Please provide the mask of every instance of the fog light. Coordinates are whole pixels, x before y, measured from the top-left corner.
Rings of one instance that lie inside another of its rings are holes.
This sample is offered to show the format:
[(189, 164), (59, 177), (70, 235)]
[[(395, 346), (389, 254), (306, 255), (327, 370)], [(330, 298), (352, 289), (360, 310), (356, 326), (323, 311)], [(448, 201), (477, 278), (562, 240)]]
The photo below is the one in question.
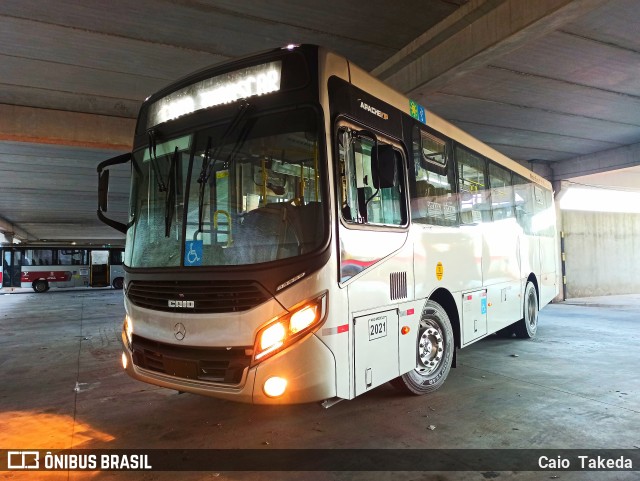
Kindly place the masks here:
[(122, 365), (125, 370), (127, 369), (128, 364), (128, 360), (127, 356), (123, 351), (121, 358)]
[(269, 397), (278, 397), (282, 395), (285, 391), (287, 384), (287, 380), (283, 378), (279, 377), (271, 377), (265, 381), (263, 388), (264, 393)]

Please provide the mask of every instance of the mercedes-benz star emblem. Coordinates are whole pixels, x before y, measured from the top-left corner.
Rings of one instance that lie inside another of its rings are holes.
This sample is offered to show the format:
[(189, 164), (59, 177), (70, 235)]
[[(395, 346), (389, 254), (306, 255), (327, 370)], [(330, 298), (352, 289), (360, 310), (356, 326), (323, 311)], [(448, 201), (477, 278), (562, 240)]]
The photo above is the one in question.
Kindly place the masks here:
[(174, 329), (174, 336), (178, 341), (182, 341), (185, 338), (186, 334), (186, 327), (181, 322), (175, 324)]

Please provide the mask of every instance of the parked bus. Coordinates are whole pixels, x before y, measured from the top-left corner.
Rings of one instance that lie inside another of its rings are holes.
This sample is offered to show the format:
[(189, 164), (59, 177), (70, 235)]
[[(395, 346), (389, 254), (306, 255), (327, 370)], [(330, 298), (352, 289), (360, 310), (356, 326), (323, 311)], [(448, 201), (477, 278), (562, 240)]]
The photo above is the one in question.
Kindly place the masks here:
[(82, 246), (69, 244), (46, 245), (40, 244), (8, 244), (0, 246), (2, 250), (2, 264), (3, 268), (2, 287), (6, 289), (15, 288), (31, 288), (38, 293), (47, 292), (50, 288), (91, 287), (111, 287), (122, 290), (124, 278), (123, 262), (125, 250), (121, 247)]
[[(318, 46), (291, 46), (215, 66), (180, 80), (148, 98), (140, 109), (132, 151), (99, 164), (99, 218), (126, 234), (125, 269), (125, 309), (122, 364), (132, 378), (168, 388), (238, 401), (271, 404), (323, 401), (325, 408), (341, 399), (351, 399), (389, 381), (403, 391), (420, 395), (440, 388), (455, 362), (456, 351), (492, 334), (530, 339), (537, 333), (539, 309), (557, 294), (555, 210), (550, 183), (395, 91), (349, 61)], [(127, 225), (106, 217), (109, 168), (131, 162), (131, 203)]]

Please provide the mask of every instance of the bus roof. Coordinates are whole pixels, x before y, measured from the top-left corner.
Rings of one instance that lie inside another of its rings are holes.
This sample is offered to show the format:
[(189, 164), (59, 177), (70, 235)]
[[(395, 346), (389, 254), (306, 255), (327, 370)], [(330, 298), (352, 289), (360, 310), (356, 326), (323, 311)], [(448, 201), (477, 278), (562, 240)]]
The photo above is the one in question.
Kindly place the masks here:
[(375, 77), (365, 70), (345, 58), (348, 63), (351, 83), (386, 102), (409, 116), (415, 117), (410, 110), (413, 104), (424, 109), (425, 120), (423, 124), (439, 132), (455, 141), (504, 166), (531, 181), (551, 190), (551, 184), (548, 180), (528, 169), (512, 159), (494, 149), (456, 126), (423, 107)]
[(549, 181), (501, 153), (397, 91), (348, 59), (323, 47), (309, 44), (304, 44), (267, 50), (216, 64), (199, 70), (181, 78), (174, 82), (155, 92), (144, 101), (145, 106), (183, 86), (189, 85), (203, 78), (215, 75), (222, 71), (227, 71), (235, 66), (239, 68), (267, 56), (272, 56), (276, 53), (288, 50), (305, 49), (317, 49), (319, 57), (330, 55), (343, 60), (348, 67), (349, 75), (351, 84), (375, 96), (406, 114), (412, 116), (411, 106), (415, 105), (424, 110), (425, 118), (424, 124), (457, 142), (502, 165), (533, 182), (551, 190), (552, 186)]

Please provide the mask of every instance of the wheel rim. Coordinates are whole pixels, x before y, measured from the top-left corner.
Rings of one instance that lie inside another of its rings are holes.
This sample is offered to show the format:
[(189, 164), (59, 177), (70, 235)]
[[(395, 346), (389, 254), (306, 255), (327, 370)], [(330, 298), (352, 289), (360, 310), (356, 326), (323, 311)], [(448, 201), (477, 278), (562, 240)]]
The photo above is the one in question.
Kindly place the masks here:
[[(443, 333), (439, 323), (433, 319), (423, 319), (420, 323), (420, 328), (418, 340), (418, 351), (416, 372), (422, 376), (427, 376), (437, 370), (443, 360), (445, 343)], [(435, 317), (435, 312), (430, 314)]]
[(537, 314), (538, 314), (536, 294), (534, 289), (530, 289), (528, 293), (527, 300), (527, 321), (528, 325), (531, 330), (535, 330), (537, 325)]

